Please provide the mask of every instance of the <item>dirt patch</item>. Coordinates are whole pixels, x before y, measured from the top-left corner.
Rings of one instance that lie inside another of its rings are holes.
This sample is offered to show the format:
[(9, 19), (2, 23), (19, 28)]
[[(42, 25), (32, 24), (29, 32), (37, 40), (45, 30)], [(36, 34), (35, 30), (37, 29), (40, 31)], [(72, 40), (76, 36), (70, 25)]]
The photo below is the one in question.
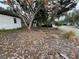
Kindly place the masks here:
[[(0, 59), (63, 59), (64, 57), (59, 56), (61, 55), (60, 53), (64, 54), (70, 58), (72, 59), (73, 58), (72, 55), (76, 55), (76, 57), (74, 56), (76, 59), (79, 59), (78, 55), (79, 57), (79, 54), (76, 52), (79, 52), (79, 44), (78, 40), (77, 42), (71, 42), (66, 39), (63, 34), (63, 31), (61, 31), (57, 29), (38, 29), (40, 30), (36, 29), (38, 30), (34, 30), (28, 31), (27, 30), (16, 32), (5, 32), (0, 34)], [(78, 51), (73, 53), (74, 49), (76, 51)]]

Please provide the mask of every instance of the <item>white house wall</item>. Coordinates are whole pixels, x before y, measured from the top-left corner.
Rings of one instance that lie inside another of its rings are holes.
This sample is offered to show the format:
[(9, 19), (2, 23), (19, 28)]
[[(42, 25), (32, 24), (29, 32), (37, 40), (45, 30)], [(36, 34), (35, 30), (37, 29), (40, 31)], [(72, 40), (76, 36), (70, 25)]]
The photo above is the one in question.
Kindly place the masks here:
[(14, 23), (14, 17), (10, 16), (2, 15), (0, 13), (0, 29), (12, 29), (21, 28), (22, 27), (21, 24), (21, 19), (15, 17), (16, 19), (16, 23)]

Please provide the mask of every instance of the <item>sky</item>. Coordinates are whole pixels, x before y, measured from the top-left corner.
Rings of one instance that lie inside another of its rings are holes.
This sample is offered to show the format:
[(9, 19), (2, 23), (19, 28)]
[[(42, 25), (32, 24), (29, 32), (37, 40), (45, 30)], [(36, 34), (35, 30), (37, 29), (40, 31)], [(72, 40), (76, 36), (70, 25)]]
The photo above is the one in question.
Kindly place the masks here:
[(0, 3), (0, 7), (3, 7), (5, 9), (10, 6)]
[(0, 1), (4, 1), (2, 0), (0, 0)]
[(76, 9), (79, 9), (79, 1), (76, 6)]
[[(8, 6), (9, 8), (9, 5), (4, 4), (0, 3), (0, 7), (4, 7), (2, 8), (7, 9)], [(4, 1), (2, 0), (0, 0), (0, 1)]]

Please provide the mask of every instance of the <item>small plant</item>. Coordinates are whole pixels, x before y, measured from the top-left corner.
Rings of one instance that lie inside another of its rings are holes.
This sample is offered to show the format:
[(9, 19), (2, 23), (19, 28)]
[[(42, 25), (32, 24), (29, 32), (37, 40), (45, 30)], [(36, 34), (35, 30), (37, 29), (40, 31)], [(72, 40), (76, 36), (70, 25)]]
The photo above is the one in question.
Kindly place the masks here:
[(58, 26), (62, 26), (62, 22), (55, 22), (55, 25)]
[(76, 41), (76, 34), (72, 31), (65, 33), (65, 37), (71, 41)]

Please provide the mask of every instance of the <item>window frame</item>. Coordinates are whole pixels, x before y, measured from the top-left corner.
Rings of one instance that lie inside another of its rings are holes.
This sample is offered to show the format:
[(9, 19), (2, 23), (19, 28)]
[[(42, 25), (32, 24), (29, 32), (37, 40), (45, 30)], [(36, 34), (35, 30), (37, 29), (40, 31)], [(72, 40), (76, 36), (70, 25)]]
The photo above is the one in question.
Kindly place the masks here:
[(14, 24), (18, 23), (17, 22), (17, 19), (15, 17), (14, 19)]

